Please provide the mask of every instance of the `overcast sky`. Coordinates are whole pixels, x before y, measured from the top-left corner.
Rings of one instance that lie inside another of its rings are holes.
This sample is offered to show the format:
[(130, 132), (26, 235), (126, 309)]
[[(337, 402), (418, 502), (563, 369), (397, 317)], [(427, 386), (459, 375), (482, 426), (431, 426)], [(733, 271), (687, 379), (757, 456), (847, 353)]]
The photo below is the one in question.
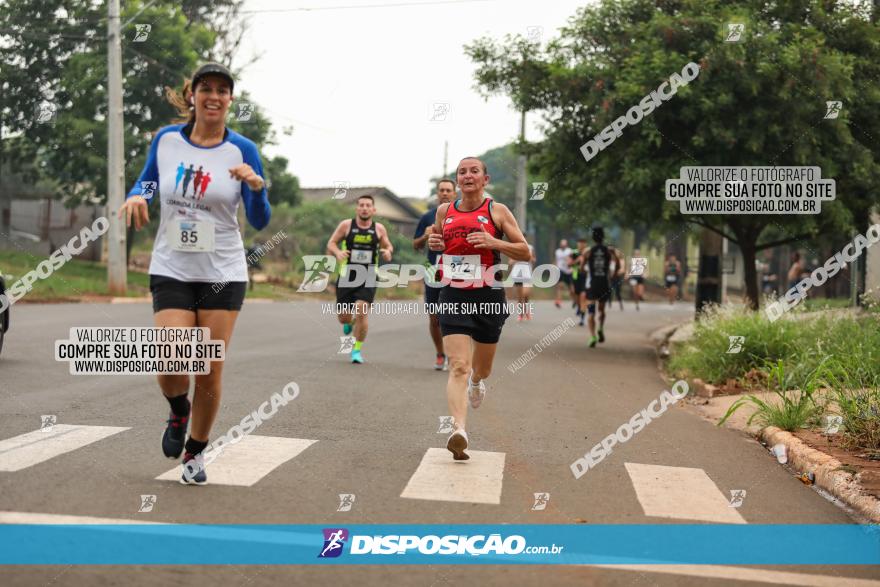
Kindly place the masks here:
[[(448, 139), (450, 170), (464, 155), (475, 155), (513, 140), (518, 132), (519, 118), (507, 98), (499, 96), (485, 101), (472, 89), (474, 67), (461, 48), (484, 34), (500, 40), (507, 33), (527, 35), (530, 27), (542, 27), (545, 42), (588, 0), (501, 0), (435, 3), (415, 0), (254, 0), (246, 4), (250, 25), (241, 56), (263, 54), (258, 63), (243, 71), (235, 89), (246, 90), (266, 109), (278, 132), (279, 144), (267, 150), (268, 155), (285, 155), (303, 187), (331, 186), (337, 181), (348, 181), (352, 185), (384, 185), (401, 196), (427, 197), (430, 189), (429, 179), (442, 173), (444, 141)], [(444, 121), (442, 110), (435, 114), (434, 104), (450, 105)], [(285, 136), (281, 131), (285, 125), (294, 125), (293, 135)], [(526, 138), (538, 139), (537, 130), (531, 126)], [(292, 10), (306, 7), (320, 10)]]

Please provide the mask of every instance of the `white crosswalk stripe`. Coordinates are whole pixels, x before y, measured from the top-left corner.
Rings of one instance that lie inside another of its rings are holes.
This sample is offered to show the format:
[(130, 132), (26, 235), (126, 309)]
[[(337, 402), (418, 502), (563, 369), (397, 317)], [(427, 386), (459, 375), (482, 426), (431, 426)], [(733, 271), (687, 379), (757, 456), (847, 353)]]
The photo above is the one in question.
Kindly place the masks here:
[(719, 523), (746, 524), (736, 508), (730, 507), (728, 500), (703, 469), (631, 463), (624, 463), (632, 482), (638, 499), (646, 516), (694, 520)]
[[(206, 467), (209, 485), (252, 486), (282, 464), (294, 458), (318, 440), (262, 436), (252, 435), (244, 436), (237, 444), (224, 446), (219, 455), (212, 461), (213, 450), (205, 451)], [(179, 465), (157, 477), (156, 480), (168, 480), (179, 481), (183, 468)]]
[(481, 451), (467, 451), (471, 458), (467, 461), (454, 461), (451, 454), (446, 449), (429, 448), (423, 457), (419, 465), (401, 494), (401, 498), (491, 504), (500, 504), (502, 488), (505, 453)]
[(37, 430), (0, 441), (0, 471), (14, 472), (36, 465), (62, 454), (68, 453), (128, 429), (128, 427), (95, 426), (58, 424), (49, 428)]

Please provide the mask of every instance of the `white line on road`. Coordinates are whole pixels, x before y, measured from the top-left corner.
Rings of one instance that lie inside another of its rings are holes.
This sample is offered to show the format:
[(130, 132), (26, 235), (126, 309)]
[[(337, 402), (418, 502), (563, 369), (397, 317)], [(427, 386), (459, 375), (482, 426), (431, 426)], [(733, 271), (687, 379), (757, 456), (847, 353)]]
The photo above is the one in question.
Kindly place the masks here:
[(130, 429), (125, 427), (93, 426), (58, 424), (48, 429), (41, 429), (0, 441), (0, 471), (14, 472), (41, 463), (59, 455), (70, 452), (118, 433)]
[[(313, 440), (277, 437), (259, 436), (251, 434), (244, 437), (235, 444), (224, 446), (218, 457), (205, 467), (210, 485), (252, 486), (280, 465), (294, 458), (318, 440)], [(160, 475), (155, 479), (178, 481), (183, 473), (180, 465)], [(205, 453), (206, 460), (211, 459), (212, 451), (210, 450)]]
[(157, 522), (150, 522), (134, 519), (122, 519), (86, 516), (80, 516), (42, 513), (20, 512), (0, 511), (0, 524), (25, 524), (36, 525), (40, 524), (57, 525), (83, 525), (88, 524), (111, 525), (136, 524), (160, 524)]
[(747, 523), (736, 509), (729, 506), (729, 502), (703, 469), (631, 463), (624, 463), (634, 487), (638, 499), (646, 516), (696, 520), (709, 522), (743, 524)]
[(841, 576), (818, 575), (803, 573), (798, 573), (746, 567), (711, 565), (588, 565), (595, 567), (618, 570), (680, 575), (718, 579), (725, 579), (783, 585), (794, 585), (806, 587), (838, 587), (844, 585), (848, 587), (880, 587), (880, 581)]
[(402, 498), (473, 503), (500, 504), (505, 456), (505, 453), (481, 451), (468, 451), (471, 458), (467, 461), (454, 461), (451, 454), (445, 449), (429, 448), (401, 494)]

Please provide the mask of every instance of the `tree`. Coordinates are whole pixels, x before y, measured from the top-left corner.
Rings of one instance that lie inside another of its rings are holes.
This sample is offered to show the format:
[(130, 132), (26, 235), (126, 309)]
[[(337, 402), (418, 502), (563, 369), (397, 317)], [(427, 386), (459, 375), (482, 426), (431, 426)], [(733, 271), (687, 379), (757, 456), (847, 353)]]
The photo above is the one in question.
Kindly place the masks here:
[[(10, 44), (1, 43), (2, 85), (22, 89), (20, 93), (13, 92), (3, 110), (3, 127), (18, 138), (15, 151), (6, 149), (7, 156), (14, 162), (37, 158), (39, 173), (60, 185), (66, 198), (73, 203), (84, 197), (101, 196), (106, 193), (106, 78), (106, 7), (86, 1), (56, 2), (37, 13), (42, 26), (34, 30), (31, 16), (36, 6), (47, 4), (33, 0), (15, 0), (0, 32)], [(177, 86), (214, 44), (215, 34), (202, 24), (190, 22), (173, 2), (161, 2), (145, 7), (143, 2), (127, 3), (121, 19), (137, 18), (123, 30), (123, 56), (126, 184), (133, 182), (141, 170), (146, 154), (145, 142), (150, 133), (167, 123), (176, 114), (164, 98), (164, 86)], [(33, 113), (47, 105), (57, 110), (53, 123), (39, 123)], [(135, 24), (152, 25), (146, 42), (134, 43)]]
[[(880, 91), (875, 82), (880, 61), (880, 31), (873, 25), (867, 8), (834, 1), (805, 0), (780, 3), (758, 0), (729, 2), (692, 0), (657, 2), (646, 0), (608, 0), (579, 10), (548, 48), (543, 70), (549, 73), (531, 93), (539, 98), (546, 123), (546, 138), (540, 145), (533, 164), (554, 186), (548, 202), (578, 215), (605, 208), (622, 223), (642, 222), (676, 227), (689, 222), (722, 234), (738, 244), (743, 254), (747, 295), (753, 308), (759, 307), (755, 254), (762, 249), (807, 238), (867, 228), (867, 212), (879, 199), (871, 190), (880, 178), (880, 146), (874, 138), (880, 130)], [(683, 215), (664, 198), (665, 179), (675, 178), (684, 165), (785, 165), (820, 166), (823, 176), (837, 179), (837, 201), (823, 204), (821, 216)], [(689, 62), (700, 64), (700, 76), (634, 126), (627, 127), (614, 143), (585, 163), (580, 147)], [(475, 44), (494, 49), (474, 53), (479, 77), (491, 80), (487, 67), (500, 76), (509, 75), (492, 57), (517, 50), (516, 44), (499, 45), (484, 39)], [(726, 23), (746, 24), (744, 42), (725, 43)], [(826, 98), (844, 101), (844, 111), (837, 120), (824, 120)], [(482, 81), (490, 89), (499, 85)]]
[[(267, 146), (277, 144), (276, 135), (270, 120), (262, 108), (256, 103), (248, 92), (243, 92), (236, 97), (231, 109), (227, 126), (245, 136), (256, 143), (262, 153)], [(264, 155), (263, 162), (267, 183), (270, 204), (275, 205), (284, 202), (293, 206), (298, 204), (301, 200), (301, 193), (298, 178), (287, 171), (288, 159), (282, 156), (270, 158)]]
[(267, 177), (270, 204), (274, 206), (283, 203), (293, 206), (300, 205), (302, 198), (299, 181), (297, 177), (287, 172), (288, 159), (282, 156), (276, 156), (265, 161), (264, 166)]
[[(3, 101), (0, 105), (0, 127), (10, 140), (2, 141), (2, 158), (21, 170), (31, 170), (28, 179), (48, 181), (57, 187), (59, 195), (72, 204), (85, 197), (103, 197), (106, 192), (106, 6), (83, 0), (10, 0), (0, 15), (0, 86), (3, 90)], [(132, 21), (123, 30), (123, 56), (126, 186), (133, 184), (142, 169), (152, 134), (178, 116), (164, 96), (166, 85), (178, 90), (200, 62), (210, 59), (226, 60), (239, 44), (243, 28), (239, 18), (234, 26), (227, 21), (237, 15), (243, 0), (199, 0), (146, 2), (126, 2), (121, 21)], [(279, 187), (278, 201), (296, 202), (299, 181), (286, 171), (286, 159), (266, 161), (268, 179)], [(253, 122), (241, 123), (233, 117), (229, 127), (242, 131), (261, 148), (275, 141), (270, 122), (256, 107)], [(49, 103), (57, 109), (53, 124), (39, 124), (34, 113)], [(149, 24), (151, 28), (145, 42), (133, 42), (137, 24)], [(252, 101), (245, 92), (236, 101)]]

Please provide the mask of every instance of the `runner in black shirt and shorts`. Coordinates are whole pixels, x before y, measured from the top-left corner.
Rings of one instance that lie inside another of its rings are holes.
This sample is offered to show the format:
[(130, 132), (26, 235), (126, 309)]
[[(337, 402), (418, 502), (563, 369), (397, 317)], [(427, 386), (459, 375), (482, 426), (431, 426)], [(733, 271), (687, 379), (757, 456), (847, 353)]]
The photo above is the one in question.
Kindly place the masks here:
[[(386, 230), (382, 224), (374, 221), (375, 210), (374, 199), (371, 195), (363, 195), (357, 199), (357, 213), (355, 218), (343, 220), (337, 227), (327, 243), (327, 249), (341, 264), (340, 274), (336, 285), (336, 303), (345, 307), (338, 315), (338, 319), (343, 325), (343, 333), (347, 336), (354, 331), (355, 341), (351, 355), (351, 363), (356, 364), (363, 364), (361, 350), (367, 334), (369, 309), (374, 300), (376, 288), (372, 281), (376, 279), (375, 269), (378, 265), (378, 258), (380, 253), (386, 262), (390, 261), (393, 249)], [(340, 240), (344, 246), (339, 247)]]
[[(596, 226), (591, 233), (596, 244), (587, 252), (585, 260), (585, 267), (589, 272), (589, 287), (586, 298), (596, 306), (590, 308), (589, 319), (589, 325), (591, 336), (589, 347), (595, 347), (597, 342), (604, 342), (605, 305), (611, 295), (611, 281), (622, 268), (622, 262), (615, 250), (603, 244), (604, 240), (604, 229), (600, 226)], [(597, 335), (595, 315), (598, 310), (599, 319), (598, 336)], [(615, 275), (611, 275), (611, 264), (613, 260), (616, 267)]]

